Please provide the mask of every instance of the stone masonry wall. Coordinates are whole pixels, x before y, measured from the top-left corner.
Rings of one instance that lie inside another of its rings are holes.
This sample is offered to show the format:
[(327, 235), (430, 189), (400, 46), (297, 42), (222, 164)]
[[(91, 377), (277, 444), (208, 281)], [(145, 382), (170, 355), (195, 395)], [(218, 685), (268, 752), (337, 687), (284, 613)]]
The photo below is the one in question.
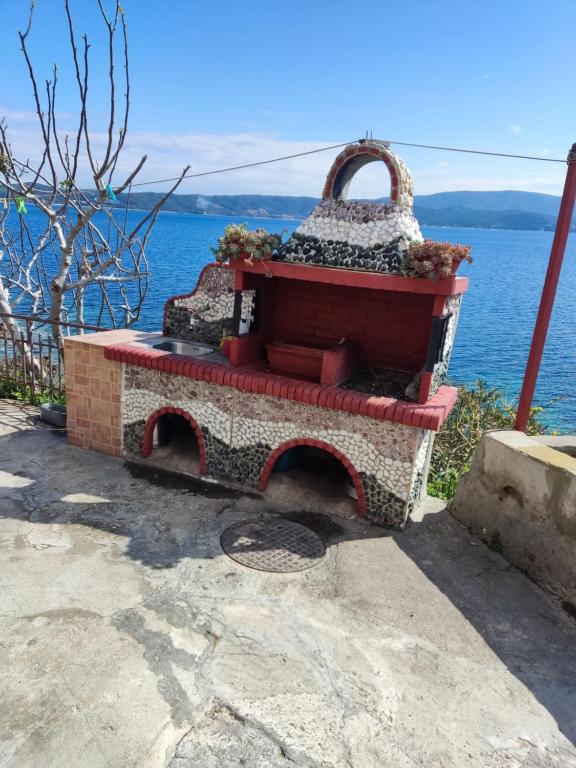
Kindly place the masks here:
[(459, 317), (462, 299), (462, 294), (447, 297), (445, 308), (445, 314), (450, 314), (452, 315), (444, 343), (442, 361), (434, 366), (432, 381), (429, 397), (434, 396), (440, 387), (445, 383), (455, 338)]
[(216, 264), (209, 264), (201, 272), (195, 289), (188, 294), (171, 297), (165, 307), (164, 331), (166, 335), (173, 336), (211, 345), (218, 346), (223, 336), (231, 334), (234, 308), (234, 272)]
[(177, 408), (189, 415), (199, 427), (203, 439), (208, 475), (250, 486), (261, 485), (271, 454), (282, 445), (306, 441), (331, 446), (349, 461), (348, 471), (361, 487), (365, 514), (372, 520), (399, 528), (403, 527), (419, 493), (427, 450), (431, 435), (429, 431), (267, 396), (250, 394), (228, 387), (163, 373), (137, 366), (126, 365), (122, 401), (123, 444), (126, 453), (136, 455), (141, 452), (147, 422), (163, 407)]

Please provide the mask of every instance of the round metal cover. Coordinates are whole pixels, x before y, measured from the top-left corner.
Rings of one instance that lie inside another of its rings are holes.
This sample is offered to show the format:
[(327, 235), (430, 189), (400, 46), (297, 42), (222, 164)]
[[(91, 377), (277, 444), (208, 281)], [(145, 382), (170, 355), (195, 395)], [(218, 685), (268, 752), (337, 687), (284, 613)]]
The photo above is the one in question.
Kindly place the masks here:
[(304, 526), (286, 519), (276, 519), (267, 521), (245, 521), (231, 526), (222, 533), (220, 541), (223, 551), (236, 562), (256, 570), (284, 573), (300, 571), (314, 566), (325, 554), (324, 542), (315, 532)]

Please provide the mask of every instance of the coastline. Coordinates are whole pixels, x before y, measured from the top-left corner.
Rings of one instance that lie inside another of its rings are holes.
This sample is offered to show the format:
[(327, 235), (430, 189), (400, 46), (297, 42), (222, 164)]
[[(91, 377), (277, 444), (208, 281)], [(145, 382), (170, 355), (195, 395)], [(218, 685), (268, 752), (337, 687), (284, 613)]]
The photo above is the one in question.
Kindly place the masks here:
[[(286, 222), (302, 222), (306, 218), (291, 217), (257, 216), (238, 214), (206, 214), (189, 211), (179, 211), (161, 210), (158, 215), (181, 215), (192, 216), (201, 219), (235, 219)], [(549, 229), (527, 229), (496, 227), (477, 227), (461, 225), (457, 226), (447, 225), (432, 225), (420, 224), (421, 228), (426, 229), (466, 230), (486, 232), (494, 232), (543, 233), (553, 235), (555, 230)], [(148, 212), (148, 209), (134, 208), (130, 208), (127, 210), (137, 212)], [(570, 231), (570, 235), (576, 235), (576, 228)]]

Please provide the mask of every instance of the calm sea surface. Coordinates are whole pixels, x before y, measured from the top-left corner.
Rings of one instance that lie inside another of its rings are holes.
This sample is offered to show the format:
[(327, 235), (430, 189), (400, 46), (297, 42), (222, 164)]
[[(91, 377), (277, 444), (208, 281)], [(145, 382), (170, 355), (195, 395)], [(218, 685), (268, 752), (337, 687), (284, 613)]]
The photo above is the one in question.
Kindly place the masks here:
[[(459, 274), (470, 277), (470, 289), (465, 295), (449, 376), (456, 383), (469, 383), (479, 379), (504, 389), (511, 399), (519, 393), (549, 255), (553, 233), (543, 232), (446, 228), (423, 228), (424, 235), (432, 238), (471, 245), (474, 264), (461, 266)], [(151, 287), (139, 327), (147, 330), (161, 328), (164, 301), (170, 296), (191, 290), (202, 267), (213, 259), (209, 248), (229, 223), (246, 221), (241, 217), (200, 216), (192, 214), (161, 213), (147, 250), (151, 276)], [(550, 427), (563, 431), (576, 431), (576, 237), (573, 233), (569, 242), (537, 388), (536, 403), (542, 405), (550, 403), (545, 420)], [(261, 226), (270, 231), (292, 231), (300, 222), (274, 219), (251, 219), (249, 227)], [(141, 214), (130, 212), (128, 218), (136, 220)]]

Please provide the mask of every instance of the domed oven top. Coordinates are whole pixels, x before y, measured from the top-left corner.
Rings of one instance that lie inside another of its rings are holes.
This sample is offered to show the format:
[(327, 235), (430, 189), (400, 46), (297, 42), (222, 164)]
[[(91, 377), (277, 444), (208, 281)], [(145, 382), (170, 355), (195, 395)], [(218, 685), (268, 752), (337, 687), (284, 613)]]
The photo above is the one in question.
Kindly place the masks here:
[[(422, 241), (422, 236), (412, 208), (413, 200), (413, 181), (406, 165), (383, 141), (367, 140), (348, 145), (336, 158), (327, 177), (321, 202), (280, 249), (275, 260), (296, 263), (399, 274), (404, 271), (405, 256), (411, 243)], [(361, 201), (346, 201), (345, 196), (351, 181), (358, 169), (373, 161), (383, 161), (391, 174), (390, 204), (369, 203)]]

